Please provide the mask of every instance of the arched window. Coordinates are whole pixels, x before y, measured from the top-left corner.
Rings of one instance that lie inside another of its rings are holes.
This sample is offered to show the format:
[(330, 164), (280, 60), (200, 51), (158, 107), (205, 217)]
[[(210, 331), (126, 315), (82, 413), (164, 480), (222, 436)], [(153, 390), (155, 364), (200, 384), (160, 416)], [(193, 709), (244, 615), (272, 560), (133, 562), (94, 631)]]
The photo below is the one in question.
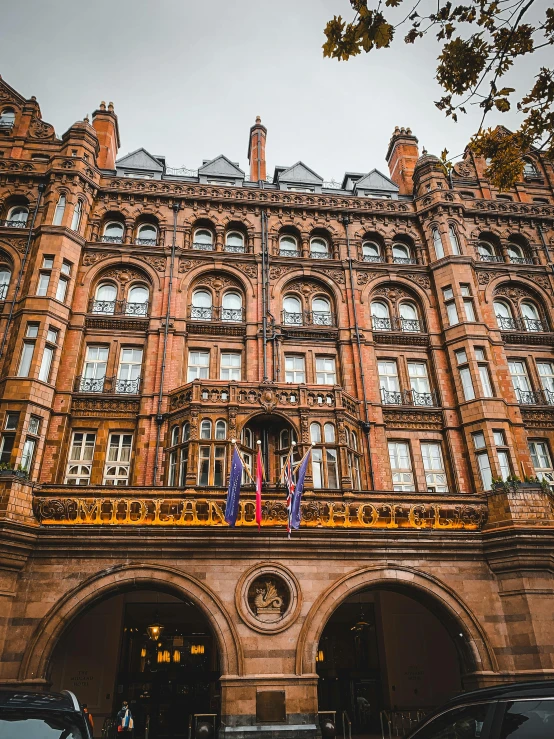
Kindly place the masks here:
[(225, 251), (237, 253), (243, 253), (245, 250), (244, 238), (243, 234), (237, 231), (230, 231), (226, 233), (225, 247)]
[(82, 214), (82, 202), (79, 198), (74, 206), (72, 217), (71, 226), (71, 230), (76, 231), (74, 232), (79, 232), (80, 225)]
[(335, 428), (334, 424), (330, 423), (326, 423), (324, 426), (324, 438), (326, 443), (335, 443)]
[(395, 243), (392, 248), (393, 262), (399, 264), (411, 264), (415, 261), (411, 257), (411, 253), (409, 247), (403, 244)]
[(15, 111), (11, 108), (4, 108), (0, 114), (0, 128), (12, 128), (14, 124), (15, 120)]
[(201, 439), (212, 439), (212, 423), (210, 419), (205, 419), (201, 421), (200, 436)]
[(241, 437), (243, 445), (253, 450), (253, 434), (251, 429), (245, 427), (242, 431)]
[(310, 439), (313, 444), (320, 444), (322, 440), (321, 427), (319, 423), (312, 423), (310, 426)]
[(189, 441), (190, 437), (190, 424), (189, 422), (185, 422), (182, 427), (182, 442), (186, 442)]
[(420, 332), (420, 323), (418, 317), (418, 313), (416, 305), (413, 302), (405, 301), (399, 304), (399, 313), (401, 328), (402, 331), (413, 332)]
[(215, 436), (216, 440), (225, 440), (227, 435), (227, 426), (225, 420), (217, 420), (215, 427)]
[(11, 276), (11, 271), (2, 265), (0, 269), (0, 300), (5, 300), (9, 287)]
[(524, 257), (522, 249), (517, 245), (511, 243), (507, 245), (507, 251), (511, 262), (516, 263), (524, 263)]
[(171, 446), (174, 446), (179, 443), (179, 430), (180, 432), (179, 426), (175, 425), (172, 429), (171, 434)]
[(358, 446), (357, 435), (355, 431), (352, 431), (351, 436), (351, 445), (354, 450), (358, 450)]
[(540, 176), (537, 168), (533, 161), (529, 159), (524, 159), (524, 166), (523, 173), (525, 177), (531, 177), (529, 178)]
[(441, 235), (439, 230), (436, 226), (432, 228), (433, 243), (437, 259), (440, 259), (444, 257), (444, 252)]
[(127, 298), (125, 313), (129, 315), (146, 316), (148, 312), (149, 292), (148, 288), (143, 285), (135, 285), (130, 288)]
[(363, 261), (369, 262), (373, 262), (378, 263), (383, 261), (379, 245), (375, 242), (371, 241), (364, 241), (362, 245), (362, 251)]
[(289, 296), (284, 297), (283, 304), (283, 324), (288, 325), (303, 325), (303, 320), (302, 309), (300, 299), (294, 296)]
[(212, 296), (210, 292), (206, 290), (196, 290), (193, 294), (190, 316), (192, 320), (211, 320), (213, 311), (212, 306)]
[(111, 283), (100, 283), (97, 288), (92, 312), (102, 314), (113, 315), (115, 311), (117, 294), (117, 287)]
[(388, 305), (386, 303), (379, 301), (374, 301), (371, 305), (371, 313), (373, 330), (382, 331), (390, 331), (392, 327)]
[(213, 235), (211, 231), (204, 228), (195, 230), (193, 245), (193, 249), (200, 250), (213, 250)]
[(453, 224), (449, 224), (449, 238), (451, 250), (453, 255), (461, 255), (460, 245), (456, 229)]
[(279, 437), (279, 450), (289, 450), (293, 441), (295, 441), (295, 433), (287, 428), (281, 430)]
[(516, 330), (516, 323), (513, 317), (512, 311), (509, 305), (503, 301), (494, 301), (493, 305), (498, 325), (501, 330)]
[(119, 222), (113, 221), (107, 223), (104, 228), (103, 236), (102, 237), (102, 241), (108, 243), (123, 243), (124, 228), (123, 224)]
[(313, 298), (312, 303), (312, 323), (315, 325), (322, 325), (329, 326), (333, 324), (333, 317), (331, 311), (331, 305), (329, 299), (325, 297), (318, 296)]
[(290, 235), (285, 235), (280, 238), (279, 245), (279, 252), (280, 256), (287, 256), (291, 257), (295, 256), (299, 256), (298, 246), (296, 238)]
[(136, 243), (142, 245), (149, 245), (153, 246), (157, 244), (157, 234), (158, 234), (156, 226), (149, 224), (141, 224), (138, 229)]
[(521, 314), (527, 331), (543, 331), (544, 329), (537, 306), (532, 301), (525, 301), (521, 303)]
[(62, 224), (64, 214), (66, 205), (66, 196), (62, 193), (59, 197), (58, 202), (56, 206), (53, 220), (53, 224), (58, 226)]
[(28, 208), (24, 206), (16, 206), (11, 208), (8, 214), (7, 223), (8, 226), (15, 227), (24, 228), (27, 223), (29, 212)]
[(241, 322), (243, 318), (242, 297), (240, 293), (232, 291), (230, 292), (226, 292), (223, 296), (222, 303), (221, 320), (233, 322)]
[(477, 246), (477, 250), (480, 260), (483, 261), (490, 262), (501, 261), (501, 259), (496, 255), (496, 251), (493, 245), (486, 241), (479, 241)]
[(324, 239), (317, 237), (319, 238), (312, 238), (310, 244), (310, 257), (317, 259), (325, 258), (329, 258), (329, 248), (327, 243)]

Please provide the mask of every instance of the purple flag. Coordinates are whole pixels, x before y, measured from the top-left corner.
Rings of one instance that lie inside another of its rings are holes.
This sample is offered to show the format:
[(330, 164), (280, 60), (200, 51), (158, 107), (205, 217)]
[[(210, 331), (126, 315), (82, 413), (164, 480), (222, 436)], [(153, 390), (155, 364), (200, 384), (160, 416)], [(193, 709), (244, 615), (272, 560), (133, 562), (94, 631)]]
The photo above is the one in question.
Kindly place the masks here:
[(311, 453), (311, 448), (306, 455), (299, 468), (297, 474), (296, 484), (292, 501), (291, 520), (291, 527), (294, 529), (298, 529), (300, 525), (301, 515), (300, 507), (304, 486), (304, 482)]
[(225, 520), (231, 527), (235, 526), (238, 513), (240, 493), (240, 489), (243, 471), (243, 465), (240, 456), (236, 447), (235, 447), (231, 462), (231, 466), (225, 513)]

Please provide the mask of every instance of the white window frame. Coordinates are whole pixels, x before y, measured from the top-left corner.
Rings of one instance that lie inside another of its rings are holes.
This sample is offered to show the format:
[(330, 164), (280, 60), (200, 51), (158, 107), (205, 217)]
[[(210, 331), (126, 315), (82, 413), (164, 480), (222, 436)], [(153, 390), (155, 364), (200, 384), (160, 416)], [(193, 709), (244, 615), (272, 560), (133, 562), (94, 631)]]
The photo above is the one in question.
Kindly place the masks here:
[[(393, 491), (407, 492), (411, 492), (415, 491), (415, 487), (412, 462), (409, 443), (406, 441), (388, 441), (389, 460), (392, 477)], [(402, 466), (401, 461), (407, 460), (408, 465)]]
[[(315, 356), (316, 372), (316, 384), (321, 385), (333, 385), (337, 384), (336, 363), (336, 357), (320, 356)], [(332, 363), (332, 369), (327, 369), (325, 364), (324, 364), (322, 368), (317, 367), (319, 363), (327, 363), (326, 362)]]
[[(126, 486), (129, 484), (130, 469), (133, 446), (133, 434), (124, 432), (110, 432), (107, 449), (103, 481), (103, 485)], [(117, 437), (119, 439), (115, 445), (113, 442)], [(109, 472), (112, 468), (116, 472)], [(128, 444), (125, 440), (129, 440)]]
[(242, 377), (242, 354), (239, 352), (222, 351), (220, 355), (220, 379), (231, 382), (236, 381), (241, 381)]
[[(205, 350), (190, 349), (188, 355), (187, 378), (187, 382), (193, 381), (196, 379), (209, 379), (210, 361), (210, 352)], [(201, 362), (193, 361), (194, 358), (205, 360)]]
[(436, 493), (444, 493), (448, 492), (448, 481), (445, 468), (441, 445), (440, 441), (427, 441), (420, 444), (427, 487), (428, 489), (432, 487)]
[(469, 367), (462, 367), (459, 369), (460, 381), (461, 381), (464, 398), (465, 401), (472, 401), (475, 397), (475, 392), (472, 379), (471, 374)]
[(79, 486), (89, 485), (92, 471), (96, 441), (96, 433), (85, 431), (73, 431), (69, 452), (69, 457), (66, 472), (65, 484), (71, 484)]
[(306, 380), (305, 355), (299, 355), (291, 354), (289, 355), (285, 355), (285, 383), (304, 384)]

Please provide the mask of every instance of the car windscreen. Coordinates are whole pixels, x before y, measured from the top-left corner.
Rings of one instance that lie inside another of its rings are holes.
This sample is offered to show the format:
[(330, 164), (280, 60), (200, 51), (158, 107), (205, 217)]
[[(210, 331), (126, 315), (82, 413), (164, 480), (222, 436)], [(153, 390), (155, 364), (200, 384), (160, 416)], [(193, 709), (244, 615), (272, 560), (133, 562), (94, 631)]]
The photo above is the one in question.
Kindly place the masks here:
[(80, 717), (78, 714), (59, 712), (36, 711), (19, 708), (17, 710), (0, 708), (0, 739), (89, 739)]

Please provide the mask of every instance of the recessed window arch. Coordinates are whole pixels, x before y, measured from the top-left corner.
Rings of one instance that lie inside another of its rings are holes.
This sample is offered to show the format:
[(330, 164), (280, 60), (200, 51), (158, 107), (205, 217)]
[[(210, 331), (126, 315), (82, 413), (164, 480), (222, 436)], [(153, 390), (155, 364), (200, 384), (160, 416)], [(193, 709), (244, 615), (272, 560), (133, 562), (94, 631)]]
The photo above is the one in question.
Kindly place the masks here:
[(310, 424), (310, 439), (313, 444), (320, 444), (322, 441), (322, 435), (321, 426), (318, 422), (314, 422)]
[(303, 321), (302, 304), (300, 298), (294, 295), (286, 295), (283, 300), (283, 323), (287, 325), (302, 325)]
[(511, 262), (519, 263), (523, 263), (523, 251), (521, 247), (517, 244), (509, 243), (507, 246), (507, 251)]
[(324, 428), (324, 439), (326, 443), (335, 443), (336, 438), (335, 431), (335, 425), (332, 423), (325, 423)]
[(122, 243), (124, 234), (124, 227), (122, 223), (118, 221), (108, 221), (104, 226), (102, 241), (109, 243)]
[(501, 330), (514, 330), (516, 327), (516, 323), (513, 316), (512, 308), (507, 302), (500, 300), (494, 300), (493, 306), (498, 325)]
[(448, 227), (449, 240), (451, 251), (453, 255), (460, 255), (461, 253), (460, 242), (456, 228), (451, 222)]
[(325, 259), (330, 257), (329, 246), (327, 240), (319, 236), (311, 238), (310, 243), (310, 258), (320, 259), (322, 258)]
[(392, 250), (393, 262), (399, 264), (412, 264), (416, 260), (413, 260), (411, 250), (409, 246), (402, 243), (397, 242), (393, 244)]
[(9, 226), (22, 228), (26, 226), (29, 214), (29, 209), (25, 206), (17, 205), (19, 206), (14, 206), (9, 210), (7, 220)]
[(389, 306), (385, 301), (376, 300), (371, 303), (371, 313), (373, 330), (391, 330), (392, 326), (391, 323)]
[(240, 232), (236, 230), (231, 230), (226, 232), (225, 241), (225, 251), (239, 253), (243, 253), (245, 250), (245, 240), (244, 235)]
[(209, 419), (204, 419), (201, 421), (200, 432), (200, 439), (212, 439), (212, 421)]
[(15, 109), (8, 107), (4, 108), (0, 114), (0, 128), (12, 128), (14, 124), (15, 120)]
[(148, 311), (149, 296), (150, 296), (149, 290), (147, 286), (143, 284), (133, 284), (129, 290), (127, 296), (125, 311), (127, 315), (131, 315), (146, 316)]
[(221, 306), (221, 321), (240, 322), (243, 320), (243, 299), (241, 293), (236, 290), (231, 290), (224, 293)]
[(535, 177), (539, 176), (539, 172), (537, 167), (533, 161), (533, 160), (526, 158), (524, 160), (524, 166), (523, 173), (525, 177)]
[(535, 332), (544, 330), (543, 323), (541, 319), (539, 310), (537, 306), (533, 301), (526, 299), (520, 305), (521, 314), (527, 331), (531, 331)]
[(189, 441), (190, 437), (190, 424), (188, 421), (183, 424), (182, 429), (182, 442), (186, 442)]
[(53, 219), (53, 225), (62, 225), (64, 215), (66, 206), (66, 197), (65, 193), (60, 193), (56, 206)]
[(179, 443), (179, 435), (180, 429), (178, 425), (174, 425), (172, 429), (171, 434), (171, 446), (174, 446)]
[(71, 223), (71, 230), (79, 233), (81, 221), (83, 208), (83, 201), (79, 198), (74, 205)]
[(157, 245), (158, 231), (157, 227), (153, 224), (145, 223), (138, 226), (136, 243), (142, 245)]
[(516, 236), (512, 236), (506, 246), (507, 252), (509, 256), (510, 262), (517, 264), (532, 264), (533, 260), (530, 255), (528, 247), (524, 239)]
[(285, 234), (280, 237), (279, 242), (279, 252), (280, 256), (299, 256), (298, 242), (295, 236), (289, 234)]
[(5, 265), (0, 265), (0, 300), (5, 300), (7, 295), (11, 278), (11, 270)]
[(401, 302), (399, 305), (399, 316), (401, 324), (401, 331), (416, 332), (420, 331), (420, 324), (418, 310), (415, 301), (407, 300)]
[(227, 436), (227, 425), (225, 420), (221, 419), (216, 421), (215, 428), (215, 436), (216, 440), (225, 440)]
[(436, 256), (437, 259), (440, 259), (444, 257), (444, 250), (442, 242), (442, 238), (438, 227), (433, 225), (432, 230), (433, 243)]
[(315, 325), (333, 325), (333, 318), (331, 308), (331, 302), (328, 297), (319, 295), (313, 297), (311, 305), (312, 309), (312, 323)]
[(214, 237), (212, 231), (205, 227), (197, 228), (194, 233), (193, 248), (199, 250), (212, 250), (213, 248)]
[(370, 240), (364, 240), (362, 244), (362, 253), (363, 261), (370, 262), (379, 263), (383, 261), (380, 245), (376, 241)]
[(477, 246), (477, 251), (480, 261), (487, 261), (491, 262), (502, 261), (497, 255), (495, 247), (489, 240), (479, 239)]
[(190, 314), (190, 318), (193, 320), (211, 320), (213, 312), (213, 305), (211, 292), (204, 288), (194, 290), (192, 297), (192, 302)]
[(99, 283), (96, 289), (92, 310), (93, 313), (98, 313), (108, 315), (113, 315), (115, 312), (117, 297), (117, 288), (115, 284), (107, 281), (104, 281)]
[(285, 428), (280, 431), (279, 442), (280, 446), (279, 447), (281, 450), (290, 448), (292, 440), (294, 439), (294, 433), (292, 437), (291, 436), (290, 429)]

